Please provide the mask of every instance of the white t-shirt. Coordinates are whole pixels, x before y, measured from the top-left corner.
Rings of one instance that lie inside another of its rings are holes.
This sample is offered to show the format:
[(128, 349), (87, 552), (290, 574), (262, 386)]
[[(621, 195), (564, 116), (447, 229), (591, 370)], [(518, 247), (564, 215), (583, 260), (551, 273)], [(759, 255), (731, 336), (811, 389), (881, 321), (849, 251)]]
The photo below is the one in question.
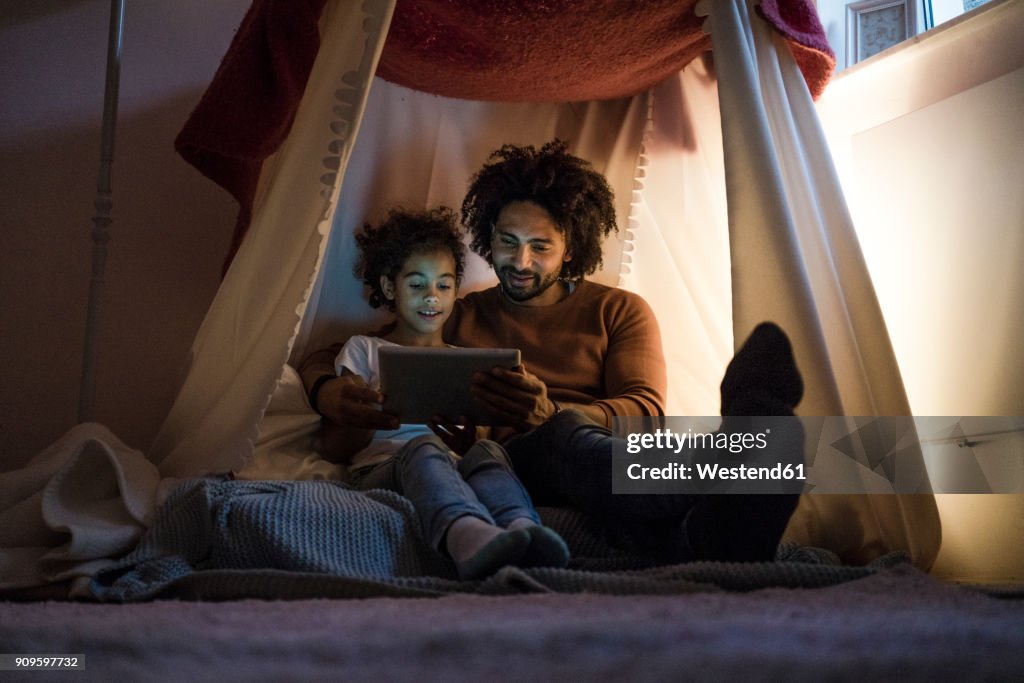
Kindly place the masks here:
[[(380, 390), (380, 378), (378, 350), (381, 346), (396, 344), (378, 337), (354, 335), (344, 345), (335, 360), (335, 372), (339, 375), (346, 369), (359, 376), (371, 387), (376, 390)], [(395, 430), (377, 430), (369, 444), (353, 456), (350, 468), (385, 460), (387, 456), (392, 456), (408, 441), (417, 436), (434, 433), (424, 424), (402, 424)]]

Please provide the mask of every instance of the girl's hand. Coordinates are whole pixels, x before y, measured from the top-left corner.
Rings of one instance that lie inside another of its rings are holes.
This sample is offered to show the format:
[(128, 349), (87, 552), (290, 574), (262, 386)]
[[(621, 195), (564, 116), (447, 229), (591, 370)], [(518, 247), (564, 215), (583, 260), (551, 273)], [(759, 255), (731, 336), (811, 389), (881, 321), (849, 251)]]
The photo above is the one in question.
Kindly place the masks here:
[(476, 425), (463, 415), (458, 421), (454, 422), (440, 415), (436, 415), (427, 423), (430, 428), (451, 450), (460, 455), (464, 454), (476, 441)]

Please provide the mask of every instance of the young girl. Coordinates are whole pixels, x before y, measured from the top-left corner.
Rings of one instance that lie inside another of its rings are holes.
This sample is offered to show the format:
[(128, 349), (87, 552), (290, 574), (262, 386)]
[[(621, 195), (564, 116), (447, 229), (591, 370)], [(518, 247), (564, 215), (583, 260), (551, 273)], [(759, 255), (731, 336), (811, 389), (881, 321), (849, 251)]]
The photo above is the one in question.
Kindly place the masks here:
[[(570, 556), (564, 541), (552, 530), (543, 526), (525, 489), (512, 472), (504, 449), (494, 441), (477, 440), (460, 459), (425, 425), (400, 425), (396, 431), (346, 429), (348, 451), (359, 449), (347, 459), (352, 482), (361, 490), (386, 487), (411, 499), (429, 541), (452, 558), (462, 579), (478, 579), (489, 575), (504, 565), (565, 567)], [(369, 289), (369, 303), (374, 307), (385, 306), (395, 314), (394, 327), (384, 337), (352, 336), (344, 346), (334, 362), (337, 375), (355, 375), (376, 391), (380, 388), (377, 351), (382, 345), (443, 346), (442, 327), (451, 312), (464, 268), (464, 246), (452, 210), (443, 207), (423, 212), (393, 210), (376, 230), (367, 225), (356, 237), (361, 254), (354, 271)]]

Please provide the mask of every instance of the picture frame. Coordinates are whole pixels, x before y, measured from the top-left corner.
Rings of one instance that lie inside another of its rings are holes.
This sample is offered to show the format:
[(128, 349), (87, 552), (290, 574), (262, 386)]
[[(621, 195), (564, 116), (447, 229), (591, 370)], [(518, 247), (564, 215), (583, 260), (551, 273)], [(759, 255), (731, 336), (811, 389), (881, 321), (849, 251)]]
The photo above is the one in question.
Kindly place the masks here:
[(846, 66), (851, 66), (916, 35), (917, 14), (915, 4), (909, 0), (861, 0), (847, 4), (846, 25), (847, 34), (846, 47)]

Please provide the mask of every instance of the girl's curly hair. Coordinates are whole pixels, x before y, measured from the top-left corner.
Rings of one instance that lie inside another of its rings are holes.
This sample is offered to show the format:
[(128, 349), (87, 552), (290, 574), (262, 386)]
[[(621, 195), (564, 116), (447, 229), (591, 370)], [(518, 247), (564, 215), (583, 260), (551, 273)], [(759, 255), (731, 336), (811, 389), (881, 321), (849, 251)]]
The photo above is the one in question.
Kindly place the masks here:
[(452, 209), (442, 206), (434, 209), (422, 210), (393, 209), (376, 229), (367, 224), (354, 236), (360, 252), (354, 268), (354, 274), (369, 289), (368, 302), (374, 309), (383, 306), (395, 311), (395, 303), (385, 297), (380, 284), (380, 276), (385, 275), (392, 279), (396, 278), (408, 258), (414, 254), (449, 251), (455, 262), (456, 287), (460, 284), (463, 276), (465, 263), (465, 249), (462, 232), (458, 227), (456, 214)]
[(491, 155), (482, 169), (473, 177), (462, 207), (462, 223), (472, 237), (471, 248), (492, 265), (491, 243), (492, 231), (500, 212), (507, 204), (517, 201), (532, 201), (548, 211), (565, 239), (567, 248), (573, 258), (562, 266), (562, 278), (579, 279), (596, 271), (602, 264), (602, 242), (612, 230), (617, 231), (613, 193), (603, 175), (594, 170), (590, 163), (569, 153), (567, 142), (556, 139), (537, 150), (532, 146), (505, 145)]

